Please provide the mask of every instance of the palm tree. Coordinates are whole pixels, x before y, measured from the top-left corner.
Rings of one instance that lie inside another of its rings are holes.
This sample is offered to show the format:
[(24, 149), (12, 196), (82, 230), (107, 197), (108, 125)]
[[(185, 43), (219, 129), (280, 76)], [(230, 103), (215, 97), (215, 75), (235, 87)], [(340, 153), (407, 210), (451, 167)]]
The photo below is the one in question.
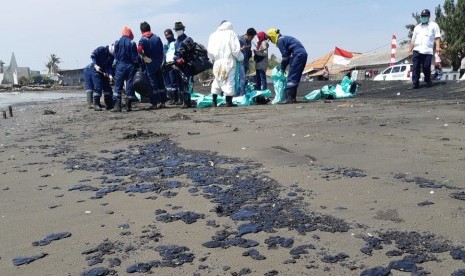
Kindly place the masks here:
[(59, 68), (58, 64), (61, 62), (60, 58), (55, 55), (56, 54), (51, 54), (49, 58), (49, 62), (45, 65), (48, 69), (48, 73), (50, 74), (54, 74), (58, 73)]

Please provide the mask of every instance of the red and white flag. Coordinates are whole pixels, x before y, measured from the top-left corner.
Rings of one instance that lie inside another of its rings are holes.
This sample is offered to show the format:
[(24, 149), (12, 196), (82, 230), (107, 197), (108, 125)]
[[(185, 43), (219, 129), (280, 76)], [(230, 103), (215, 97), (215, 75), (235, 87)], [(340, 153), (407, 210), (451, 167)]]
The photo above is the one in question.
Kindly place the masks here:
[(390, 65), (393, 66), (396, 62), (395, 55), (397, 48), (396, 36), (394, 35), (392, 36), (391, 49), (391, 54)]
[(352, 53), (349, 52), (344, 50), (337, 47), (335, 47), (335, 49), (333, 59), (333, 64), (347, 65), (351, 63), (350, 62), (353, 56)]

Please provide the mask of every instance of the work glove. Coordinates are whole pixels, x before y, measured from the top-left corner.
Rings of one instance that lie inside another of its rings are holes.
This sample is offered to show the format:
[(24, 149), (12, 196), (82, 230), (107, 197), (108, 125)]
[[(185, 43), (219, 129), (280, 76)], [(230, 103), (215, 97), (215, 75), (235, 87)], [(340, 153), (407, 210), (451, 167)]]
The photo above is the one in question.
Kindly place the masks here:
[(177, 64), (179, 65), (183, 65), (185, 62), (183, 58), (178, 58), (176, 61)]
[(101, 72), (102, 72), (102, 71), (101, 67), (96, 64), (95, 63), (94, 67), (96, 71)]
[(152, 60), (151, 58), (147, 56), (143, 56), (143, 61), (147, 64), (149, 64), (153, 61)]

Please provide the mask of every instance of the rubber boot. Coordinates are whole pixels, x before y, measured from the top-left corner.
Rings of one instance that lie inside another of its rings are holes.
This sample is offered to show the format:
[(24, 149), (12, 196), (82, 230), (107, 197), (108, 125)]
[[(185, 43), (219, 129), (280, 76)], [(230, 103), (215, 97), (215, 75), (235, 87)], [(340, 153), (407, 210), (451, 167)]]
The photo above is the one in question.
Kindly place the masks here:
[(181, 91), (178, 91), (178, 100), (176, 104), (177, 105), (183, 105), (184, 103), (184, 94), (186, 94)]
[(173, 105), (175, 103), (174, 98), (174, 92), (173, 90), (169, 90), (168, 95), (170, 99), (168, 102), (169, 105)]
[(122, 99), (117, 99), (114, 104), (114, 106), (112, 110), (111, 108), (111, 112), (120, 112), (122, 111), (121, 100)]
[(100, 98), (94, 97), (93, 102), (93, 107), (94, 111), (100, 111), (102, 110), (102, 106), (100, 104)]
[(183, 93), (183, 104), (181, 108), (184, 109), (188, 108), (192, 108), (191, 103), (191, 94), (189, 93)]
[(86, 93), (87, 99), (87, 103), (88, 109), (93, 109), (93, 91), (87, 91)]
[(132, 99), (126, 99), (126, 103), (125, 108), (127, 112), (131, 112), (132, 110)]
[(166, 89), (162, 89), (158, 90), (158, 96), (159, 104), (158, 108), (165, 108), (166, 106), (166, 104), (165, 104), (167, 100), (167, 93)]
[(233, 104), (232, 99), (234, 98), (231, 96), (226, 96), (226, 106), (229, 107), (236, 107), (237, 105), (238, 104)]
[(297, 86), (290, 88), (289, 95), (289, 103), (293, 104), (296, 103), (297, 103), (296, 97), (297, 91)]
[(292, 99), (291, 101), (292, 95), (292, 89), (294, 88), (286, 88), (285, 91), (285, 100), (280, 104), (288, 104), (292, 103)]
[(213, 97), (212, 101), (213, 107), (217, 107), (217, 99), (218, 95), (217, 94), (213, 94), (212, 97)]
[(106, 110), (110, 110), (113, 109), (114, 105), (113, 98), (110, 96), (104, 96), (104, 102), (106, 106)]

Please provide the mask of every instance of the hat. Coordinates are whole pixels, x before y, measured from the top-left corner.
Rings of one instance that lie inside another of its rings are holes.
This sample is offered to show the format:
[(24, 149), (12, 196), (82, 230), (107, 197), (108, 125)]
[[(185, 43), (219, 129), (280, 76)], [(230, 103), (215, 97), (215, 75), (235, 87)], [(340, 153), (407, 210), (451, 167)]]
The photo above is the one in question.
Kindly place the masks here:
[(186, 28), (185, 27), (182, 22), (175, 22), (175, 25), (173, 29), (176, 31), (178, 30), (182, 30)]
[(255, 29), (253, 28), (249, 28), (248, 30), (247, 28), (246, 34), (250, 36), (255, 36), (257, 33)]
[(270, 29), (266, 32), (266, 33), (268, 37), (271, 41), (272, 43), (276, 44), (278, 40), (279, 32), (279, 30), (272, 28)]
[(129, 37), (132, 41), (134, 38), (134, 36), (132, 31), (131, 28), (127, 27), (123, 27), (122, 32), (121, 30), (121, 34), (122, 36), (126, 36)]
[(421, 13), (421, 17), (430, 17), (430, 11), (428, 9), (424, 9)]

